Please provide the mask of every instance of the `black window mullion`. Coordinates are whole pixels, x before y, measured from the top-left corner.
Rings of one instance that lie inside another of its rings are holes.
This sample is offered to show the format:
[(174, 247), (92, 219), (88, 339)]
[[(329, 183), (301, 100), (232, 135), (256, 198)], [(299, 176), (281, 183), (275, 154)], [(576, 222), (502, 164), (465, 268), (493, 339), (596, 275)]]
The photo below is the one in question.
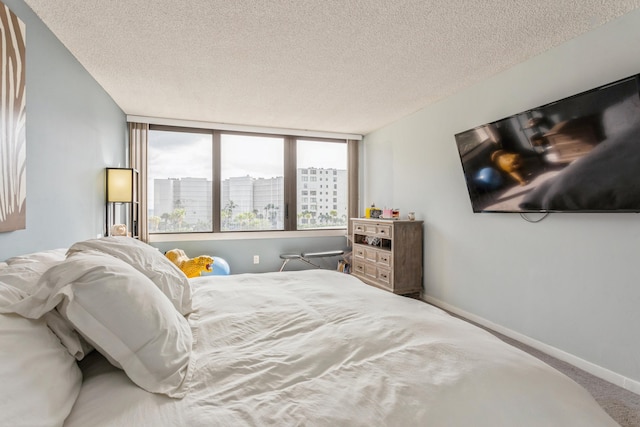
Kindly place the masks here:
[(215, 233), (221, 232), (221, 200), (222, 196), (221, 179), (221, 136), (220, 131), (212, 131), (213, 139), (213, 163), (212, 167), (213, 175), (212, 179), (213, 183), (212, 187), (213, 231)]
[(285, 136), (284, 165), (284, 203), (285, 211), (284, 226), (285, 230), (297, 230), (297, 194), (296, 190), (297, 184), (297, 168), (296, 164), (297, 160), (296, 145), (296, 141), (295, 137)]

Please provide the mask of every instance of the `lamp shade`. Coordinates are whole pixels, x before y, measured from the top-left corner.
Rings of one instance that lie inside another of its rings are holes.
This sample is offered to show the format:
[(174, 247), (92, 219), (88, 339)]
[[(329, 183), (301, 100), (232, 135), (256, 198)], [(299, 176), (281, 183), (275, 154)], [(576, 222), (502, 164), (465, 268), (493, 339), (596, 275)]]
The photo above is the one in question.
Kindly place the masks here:
[(107, 182), (106, 197), (108, 203), (131, 203), (133, 200), (133, 169), (127, 168), (106, 168), (106, 184)]

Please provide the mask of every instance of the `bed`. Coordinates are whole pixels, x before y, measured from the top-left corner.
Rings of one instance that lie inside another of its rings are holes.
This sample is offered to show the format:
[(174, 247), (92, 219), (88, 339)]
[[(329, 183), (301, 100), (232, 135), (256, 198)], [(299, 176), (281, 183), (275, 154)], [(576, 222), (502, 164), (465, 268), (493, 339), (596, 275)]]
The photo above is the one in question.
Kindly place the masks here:
[(187, 278), (156, 249), (127, 236), (80, 241), (69, 248), (15, 257), (0, 265), (0, 424), (16, 426), (360, 426), (617, 426), (582, 387), (539, 360), (503, 342), (492, 335), (419, 300), (402, 297), (369, 286), (347, 274), (324, 270), (314, 270)]

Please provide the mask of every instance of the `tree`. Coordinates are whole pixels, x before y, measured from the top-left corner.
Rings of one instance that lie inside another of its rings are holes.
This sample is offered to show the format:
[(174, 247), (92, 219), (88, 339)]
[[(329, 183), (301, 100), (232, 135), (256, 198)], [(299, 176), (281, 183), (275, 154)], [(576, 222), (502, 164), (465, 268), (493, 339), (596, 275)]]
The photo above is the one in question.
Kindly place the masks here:
[(177, 208), (170, 214), (170, 218), (172, 223), (173, 226), (174, 224), (174, 231), (182, 231), (182, 221), (183, 223), (185, 216), (186, 218), (186, 209), (182, 208)]
[(276, 226), (277, 218), (278, 211), (280, 207), (275, 205), (271, 203), (269, 203), (264, 207), (265, 213), (265, 218), (269, 220), (271, 222), (271, 226), (274, 227)]
[(233, 210), (239, 206), (233, 201), (229, 200), (222, 210), (221, 213), (221, 226), (223, 230), (227, 230), (231, 229), (232, 221)]
[(150, 227), (152, 230), (153, 231), (158, 231), (161, 220), (161, 218), (157, 216), (150, 216), (148, 220)]
[(170, 215), (166, 212), (161, 215), (161, 217), (164, 231), (166, 231), (168, 227), (168, 223), (170, 218)]

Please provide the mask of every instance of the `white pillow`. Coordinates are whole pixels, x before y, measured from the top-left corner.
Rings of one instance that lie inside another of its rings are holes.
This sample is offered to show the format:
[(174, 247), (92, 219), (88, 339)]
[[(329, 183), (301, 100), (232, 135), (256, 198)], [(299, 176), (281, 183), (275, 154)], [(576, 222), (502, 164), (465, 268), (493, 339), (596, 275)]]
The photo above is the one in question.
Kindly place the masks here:
[(82, 375), (74, 358), (70, 356), (43, 320), (27, 319), (15, 314), (0, 314), (0, 399), (0, 416), (3, 425), (18, 426), (61, 426), (71, 410), (81, 387)]
[[(7, 307), (33, 294), (36, 290), (41, 277), (53, 264), (61, 262), (57, 261), (53, 263), (39, 262), (18, 262), (10, 265), (0, 270), (0, 307)], [(50, 329), (55, 333), (71, 355), (78, 360), (82, 360), (92, 349), (74, 330), (72, 327), (55, 309), (45, 315), (45, 320)]]
[(57, 306), (60, 313), (74, 326), (77, 331), (115, 366), (122, 368), (132, 381), (145, 390), (178, 398), (186, 394), (193, 363), (191, 353), (193, 337), (187, 320), (177, 312), (169, 300), (148, 278), (121, 260), (97, 251), (84, 251), (71, 254), (65, 261), (49, 269), (42, 277), (34, 294), (7, 308), (28, 318), (39, 318)]
[(41, 251), (28, 254), (21, 255), (15, 256), (6, 260), (6, 263), (9, 265), (21, 264), (26, 263), (37, 263), (54, 264), (62, 261), (65, 259), (66, 249), (62, 248), (61, 249), (57, 249)]
[(68, 254), (90, 250), (96, 250), (120, 259), (130, 265), (153, 281), (164, 294), (170, 299), (174, 306), (181, 314), (186, 315), (192, 312), (191, 289), (189, 282), (185, 274), (163, 254), (155, 248), (145, 243), (133, 238), (121, 236), (111, 236), (98, 239), (93, 239), (75, 243), (68, 249)]
[(59, 313), (57, 309), (52, 309), (52, 310), (44, 314), (43, 317), (47, 325), (60, 340), (60, 341), (67, 350), (76, 360), (80, 361), (89, 353), (94, 350), (94, 347), (90, 344), (76, 331), (71, 323)]
[(4, 285), (5, 291), (0, 286), (0, 304), (11, 303), (13, 299), (8, 299), (8, 289), (13, 289), (15, 293), (14, 299), (30, 295), (36, 288), (38, 281), (44, 272), (50, 268), (49, 264), (33, 262), (34, 263), (20, 263), (13, 265), (8, 265), (7, 267), (0, 269), (0, 285)]

